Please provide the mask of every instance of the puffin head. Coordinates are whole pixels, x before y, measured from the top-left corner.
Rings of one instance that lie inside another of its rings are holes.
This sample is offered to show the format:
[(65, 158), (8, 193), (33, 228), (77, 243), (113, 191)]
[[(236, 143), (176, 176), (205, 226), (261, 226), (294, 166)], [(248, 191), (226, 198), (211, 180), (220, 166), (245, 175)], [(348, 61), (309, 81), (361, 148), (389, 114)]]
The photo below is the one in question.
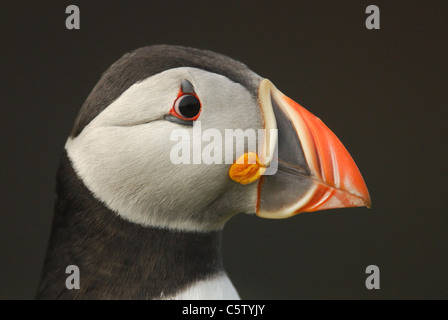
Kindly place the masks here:
[(125, 55), (111, 66), (103, 75), (88, 97), (80, 111), (65, 148), (76, 173), (97, 200), (126, 220), (145, 226), (191, 231), (209, 231), (221, 229), (227, 220), (237, 213), (253, 213), (265, 218), (285, 218), (300, 213), (341, 207), (370, 206), (370, 198), (361, 174), (347, 151), (338, 139), (319, 119), (279, 91), (272, 82), (256, 74), (245, 65), (226, 56), (209, 51), (170, 45), (159, 45), (141, 48)]

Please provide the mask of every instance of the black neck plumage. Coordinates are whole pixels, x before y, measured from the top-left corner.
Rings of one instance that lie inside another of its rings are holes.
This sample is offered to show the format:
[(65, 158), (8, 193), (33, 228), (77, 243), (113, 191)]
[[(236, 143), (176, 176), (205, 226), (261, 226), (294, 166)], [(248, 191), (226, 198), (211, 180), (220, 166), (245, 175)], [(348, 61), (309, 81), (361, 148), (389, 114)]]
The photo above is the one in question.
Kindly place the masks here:
[[(124, 220), (95, 199), (75, 173), (68, 157), (65, 153), (62, 158), (57, 178), (57, 198), (50, 240), (40, 285), (37, 294), (37, 299), (155, 299), (168, 297), (185, 288), (190, 284), (222, 271), (221, 246), (221, 231), (202, 233), (175, 231), (142, 226)], [(80, 273), (80, 289), (67, 289), (66, 284), (67, 275), (66, 268), (70, 265), (78, 266)]]

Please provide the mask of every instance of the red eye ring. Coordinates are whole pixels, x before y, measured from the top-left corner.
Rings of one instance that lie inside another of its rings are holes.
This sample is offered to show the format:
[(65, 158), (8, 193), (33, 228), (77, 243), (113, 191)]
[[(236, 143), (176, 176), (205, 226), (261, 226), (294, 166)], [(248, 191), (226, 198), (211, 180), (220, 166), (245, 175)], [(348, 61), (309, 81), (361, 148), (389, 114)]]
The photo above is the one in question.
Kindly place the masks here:
[(169, 113), (169, 114), (186, 121), (192, 121), (196, 120), (199, 116), (201, 112), (202, 107), (199, 99), (195, 93), (183, 93), (181, 92), (178, 96), (174, 103), (172, 108)]

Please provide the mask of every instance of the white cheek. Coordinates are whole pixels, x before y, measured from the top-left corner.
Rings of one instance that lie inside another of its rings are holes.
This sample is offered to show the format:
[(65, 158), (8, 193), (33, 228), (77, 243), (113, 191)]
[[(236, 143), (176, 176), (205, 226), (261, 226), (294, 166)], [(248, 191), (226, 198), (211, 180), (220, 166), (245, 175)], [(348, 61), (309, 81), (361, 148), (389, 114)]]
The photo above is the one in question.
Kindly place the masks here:
[[(123, 201), (131, 202), (135, 199), (141, 198), (151, 177), (151, 170), (156, 171), (161, 175), (165, 175), (168, 166), (158, 158), (154, 156), (153, 151), (158, 150), (161, 154), (167, 146), (161, 137), (154, 137), (154, 132), (142, 125), (137, 127), (114, 127), (86, 128), (77, 138), (68, 140), (66, 146), (67, 152), (74, 165), (76, 172), (82, 177), (85, 184), (102, 200), (110, 207), (117, 210)], [(157, 185), (153, 185), (151, 191), (157, 194)]]
[[(226, 168), (214, 166), (176, 165), (170, 162), (170, 152), (173, 142), (169, 142), (169, 136), (164, 134), (167, 124), (163, 121), (157, 121), (149, 124), (132, 127), (118, 127), (86, 128), (77, 138), (68, 140), (66, 146), (67, 153), (73, 164), (75, 170), (89, 189), (101, 201), (108, 207), (128, 220), (144, 225), (170, 227), (174, 226), (173, 214), (179, 215), (180, 220), (174, 223), (181, 223), (182, 213), (185, 219), (210, 202), (213, 197), (222, 193), (226, 186)], [(182, 229), (197, 228), (189, 225), (185, 220), (185, 225)]]
[[(255, 188), (238, 186), (228, 178), (228, 165), (177, 165), (171, 162), (170, 153), (177, 141), (170, 141), (170, 134), (173, 129), (183, 127), (162, 119), (171, 108), (179, 89), (180, 81), (184, 78), (192, 79), (193, 85), (198, 88), (198, 95), (204, 97), (204, 112), (201, 117), (204, 128), (213, 127), (221, 131), (230, 127), (240, 128), (259, 127), (261, 122), (248, 92), (241, 86), (221, 76), (190, 68), (179, 68), (179, 70), (161, 73), (132, 86), (82, 130), (76, 138), (67, 140), (66, 149), (75, 171), (95, 197), (113, 211), (127, 220), (144, 225), (195, 231), (205, 231), (221, 229), (227, 215), (242, 211), (249, 206), (254, 206), (251, 194), (257, 192)], [(210, 203), (219, 203), (220, 208), (210, 207)], [(226, 200), (214, 202), (219, 197)], [(239, 195), (227, 198), (223, 195)], [(192, 127), (185, 127), (187, 131)]]

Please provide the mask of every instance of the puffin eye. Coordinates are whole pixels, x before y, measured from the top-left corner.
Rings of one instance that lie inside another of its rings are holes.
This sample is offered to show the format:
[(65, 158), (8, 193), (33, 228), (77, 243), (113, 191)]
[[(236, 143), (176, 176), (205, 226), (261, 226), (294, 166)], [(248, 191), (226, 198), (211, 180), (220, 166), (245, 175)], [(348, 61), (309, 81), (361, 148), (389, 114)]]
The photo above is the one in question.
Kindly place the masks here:
[(193, 126), (193, 122), (198, 118), (201, 111), (201, 103), (194, 90), (193, 84), (188, 80), (184, 79), (181, 83), (179, 93), (177, 98), (174, 103), (173, 107), (167, 115), (165, 115), (164, 119), (173, 122), (184, 125)]
[(180, 96), (179, 96), (175, 102), (173, 107), (175, 115), (184, 120), (196, 120), (200, 113), (201, 109), (201, 105), (199, 99), (195, 95), (191, 94), (185, 94)]

